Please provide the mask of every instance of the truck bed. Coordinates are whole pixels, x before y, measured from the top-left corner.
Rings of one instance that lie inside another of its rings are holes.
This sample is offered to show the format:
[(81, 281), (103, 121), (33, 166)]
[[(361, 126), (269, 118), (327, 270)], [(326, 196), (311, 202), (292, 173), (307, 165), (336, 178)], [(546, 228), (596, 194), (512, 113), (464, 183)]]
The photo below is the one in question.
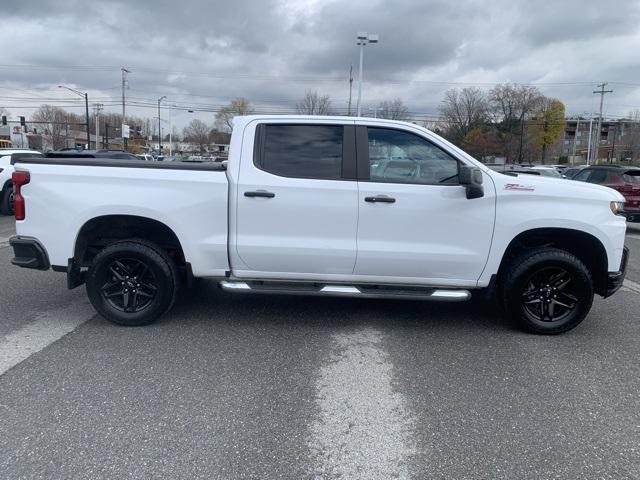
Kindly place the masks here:
[(76, 237), (86, 223), (96, 217), (115, 216), (128, 216), (149, 218), (164, 224), (174, 232), (181, 244), (186, 260), (190, 265), (195, 276), (223, 277), (228, 268), (227, 241), (228, 184), (224, 165), (216, 163), (151, 162), (89, 158), (40, 158), (36, 159), (21, 159), (15, 162), (15, 169), (30, 172), (30, 182), (22, 188), (22, 195), (25, 199), (27, 215), (25, 220), (15, 222), (18, 237), (26, 232), (46, 244), (51, 266), (65, 267), (73, 256)]

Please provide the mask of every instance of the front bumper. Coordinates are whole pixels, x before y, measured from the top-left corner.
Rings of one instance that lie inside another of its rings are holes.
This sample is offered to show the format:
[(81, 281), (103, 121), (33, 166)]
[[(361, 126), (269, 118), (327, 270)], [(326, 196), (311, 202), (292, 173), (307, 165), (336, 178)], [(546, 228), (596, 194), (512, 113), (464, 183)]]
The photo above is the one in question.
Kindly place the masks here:
[(606, 294), (605, 292), (604, 299), (612, 295), (618, 291), (622, 287), (626, 273), (627, 263), (628, 263), (629, 251), (627, 247), (624, 247), (620, 269), (620, 271), (616, 272), (609, 272), (607, 275)]
[(14, 251), (14, 257), (11, 261), (12, 264), (20, 267), (41, 270), (47, 270), (51, 267), (46, 250), (44, 248), (36, 238), (15, 236), (10, 238), (9, 242)]

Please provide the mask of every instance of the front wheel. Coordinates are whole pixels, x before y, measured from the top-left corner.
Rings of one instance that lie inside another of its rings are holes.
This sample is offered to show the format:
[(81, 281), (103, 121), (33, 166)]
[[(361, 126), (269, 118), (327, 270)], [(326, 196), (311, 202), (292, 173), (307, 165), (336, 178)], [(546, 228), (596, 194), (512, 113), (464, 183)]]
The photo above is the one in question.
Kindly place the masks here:
[(530, 251), (518, 257), (508, 266), (502, 285), (502, 301), (508, 316), (525, 329), (535, 333), (548, 334), (557, 334), (565, 332), (577, 326), (588, 314), (592, 305), (594, 293), (592, 280), (589, 270), (577, 257), (565, 251), (552, 248), (544, 248)]
[(116, 324), (128, 326), (137, 326), (151, 323), (171, 308), (176, 296), (178, 276), (174, 263), (162, 249), (154, 244), (143, 240), (128, 240), (114, 243), (100, 251), (95, 257), (87, 273), (86, 287), (89, 298), (96, 311), (105, 318)]

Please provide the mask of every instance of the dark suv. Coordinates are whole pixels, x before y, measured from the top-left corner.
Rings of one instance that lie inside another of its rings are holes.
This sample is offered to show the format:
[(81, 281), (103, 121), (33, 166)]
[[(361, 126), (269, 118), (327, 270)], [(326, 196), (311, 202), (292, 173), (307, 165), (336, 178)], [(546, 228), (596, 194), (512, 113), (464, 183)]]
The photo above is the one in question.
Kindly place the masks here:
[(46, 154), (46, 158), (100, 158), (111, 159), (134, 160), (139, 161), (140, 159), (134, 155), (124, 151), (118, 150), (85, 150), (65, 149), (63, 150), (53, 151)]
[(629, 168), (613, 166), (592, 166), (584, 169), (574, 176), (571, 180), (582, 181), (602, 185), (615, 189), (625, 197), (625, 214), (628, 221), (635, 222), (640, 222), (640, 168)]

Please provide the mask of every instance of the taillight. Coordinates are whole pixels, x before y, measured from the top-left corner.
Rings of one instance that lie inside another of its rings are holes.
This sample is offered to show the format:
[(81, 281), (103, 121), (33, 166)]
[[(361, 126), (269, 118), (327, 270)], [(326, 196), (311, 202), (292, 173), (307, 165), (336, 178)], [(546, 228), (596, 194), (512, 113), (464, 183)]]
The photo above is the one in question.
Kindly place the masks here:
[(13, 197), (15, 217), (16, 220), (25, 220), (25, 201), (21, 194), (21, 187), (29, 183), (30, 181), (30, 176), (29, 172), (21, 171), (16, 171), (12, 173), (13, 191)]

